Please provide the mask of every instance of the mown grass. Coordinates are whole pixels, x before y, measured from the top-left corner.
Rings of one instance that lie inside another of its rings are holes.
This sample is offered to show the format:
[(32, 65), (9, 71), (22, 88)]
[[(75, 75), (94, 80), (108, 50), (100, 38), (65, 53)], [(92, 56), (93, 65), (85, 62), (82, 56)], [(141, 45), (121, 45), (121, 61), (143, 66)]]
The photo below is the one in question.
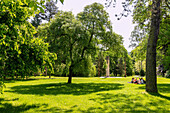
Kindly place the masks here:
[(135, 84), (127, 83), (131, 81), (131, 77), (123, 78), (81, 78), (75, 77), (72, 84), (67, 84), (67, 78), (57, 77), (52, 79), (35, 79), (33, 78), (29, 80), (21, 81), (15, 81), (13, 80), (5, 82), (7, 87), (3, 95), (0, 95), (0, 113), (23, 113), (21, 112), (28, 113), (73, 113), (71, 112), (80, 113), (88, 113), (92, 112), (99, 113), (113, 113), (118, 112), (122, 113), (127, 112), (146, 113), (166, 113), (170, 112), (170, 79), (164, 78), (158, 78), (158, 86), (159, 94), (150, 94), (145, 91), (145, 84)]

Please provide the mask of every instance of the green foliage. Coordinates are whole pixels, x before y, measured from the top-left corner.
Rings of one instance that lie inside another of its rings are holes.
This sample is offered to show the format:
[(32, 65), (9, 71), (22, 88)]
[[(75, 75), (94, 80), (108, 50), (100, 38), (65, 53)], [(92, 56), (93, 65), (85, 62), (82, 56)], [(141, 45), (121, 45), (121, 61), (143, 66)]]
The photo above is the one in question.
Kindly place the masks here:
[[(64, 0), (60, 0), (60, 1), (63, 5), (64, 1)], [(58, 0), (55, 1), (58, 2)]]
[[(152, 2), (151, 0), (145, 1), (140, 1), (132, 0), (137, 2), (135, 4), (134, 2), (135, 8), (133, 11), (133, 22), (137, 24), (137, 26), (135, 26), (134, 30), (131, 34), (132, 47), (136, 45), (133, 43), (137, 42), (138, 44), (136, 48), (133, 51), (135, 55), (135, 61), (146, 59), (146, 56), (147, 40), (149, 36), (151, 23), (151, 14), (153, 10), (151, 10)], [(161, 15), (160, 17), (161, 19), (159, 31), (159, 35), (157, 43), (157, 59), (156, 57), (157, 64), (156, 62), (157, 66), (164, 64), (163, 65), (165, 69), (163, 70), (168, 70), (170, 66), (169, 67), (169, 62), (168, 62), (170, 58), (169, 55), (169, 39), (168, 37), (170, 34), (169, 14), (168, 9), (169, 11), (168, 1), (166, 0), (162, 1), (161, 2)]]
[[(63, 75), (65, 72), (66, 76), (69, 68), (69, 66), (74, 64), (75, 66), (78, 65), (79, 61), (81, 57), (79, 55), (83, 46), (84, 46), (83, 42), (87, 42), (87, 40), (85, 37), (87, 34), (82, 30), (84, 29), (79, 21), (77, 21), (71, 12), (65, 12), (59, 11), (55, 17), (49, 25), (47, 24), (43, 25), (38, 28), (39, 36), (40, 36), (44, 35), (48, 37), (45, 40), (50, 43), (50, 51), (57, 53), (58, 57), (57, 63), (58, 67), (65, 65), (64, 66), (64, 67), (59, 68), (63, 70)], [(81, 64), (83, 62), (82, 60)], [(88, 75), (87, 73), (86, 77)]]
[[(44, 36), (48, 37), (44, 40), (50, 44), (50, 48), (48, 49), (52, 52), (55, 52), (58, 56), (57, 65), (59, 65), (55, 67), (58, 67), (62, 65), (66, 65), (64, 70), (69, 70), (71, 69), (73, 73), (72, 74), (87, 76), (94, 76), (96, 72), (95, 66), (92, 62), (94, 63), (97, 52), (100, 49), (107, 48), (111, 48), (118, 42), (122, 43), (121, 42), (122, 37), (112, 32), (111, 22), (108, 19), (108, 14), (104, 9), (104, 8), (101, 4), (95, 3), (93, 4), (85, 7), (83, 12), (79, 13), (75, 19), (74, 15), (70, 12), (66, 12), (60, 11), (59, 10), (55, 17), (51, 22), (50, 24), (45, 24), (41, 26), (38, 28), (38, 32), (39, 36)], [(104, 45), (100, 48), (99, 44)]]
[(165, 77), (170, 78), (170, 70), (168, 70), (167, 72), (166, 70)]
[(105, 58), (106, 56), (103, 51), (99, 51), (98, 56), (96, 60), (97, 60), (96, 69), (97, 67), (97, 75), (100, 76), (104, 76), (106, 73), (106, 62)]
[(32, 1), (12, 0), (8, 0), (0, 3), (0, 13), (0, 20), (1, 18), (0, 25), (0, 30), (1, 28), (0, 35), (0, 63), (1, 67), (0, 68), (1, 70), (0, 75), (5, 77), (8, 76), (13, 76), (17, 75), (24, 77), (34, 72), (37, 72), (39, 68), (43, 70), (46, 65), (49, 69), (49, 70), (53, 72), (53, 68), (52, 65), (55, 59), (56, 59), (56, 55), (52, 53), (51, 54), (48, 50), (49, 45), (43, 41), (44, 40), (38, 38), (34, 38), (34, 34), (36, 33), (34, 28), (27, 20), (35, 11), (40, 10), (37, 8), (41, 8), (40, 3), (36, 1)]
[(111, 46), (115, 43), (115, 36), (114, 38), (113, 33), (111, 23), (109, 19), (109, 15), (108, 14), (104, 9), (103, 5), (102, 5), (98, 3), (94, 3), (90, 5), (88, 5), (83, 9), (85, 10), (77, 15), (78, 20), (80, 20), (83, 25), (88, 33), (89, 33), (88, 42), (86, 45), (86, 49), (88, 47), (90, 48), (94, 48), (97, 43), (97, 45), (101, 44), (103, 49)]
[(165, 72), (166, 70), (170, 70), (170, 62), (169, 64), (170, 58), (170, 41), (168, 36), (170, 36), (170, 20), (166, 13), (167, 13), (167, 11), (164, 11), (165, 14), (163, 15), (167, 17), (166, 18), (162, 18), (162, 21), (160, 25), (160, 33), (159, 38), (157, 44), (157, 49), (158, 53), (157, 58), (158, 63), (156, 64), (161, 65), (163, 64)]
[(132, 60), (130, 56), (131, 55), (127, 55), (126, 60), (126, 75), (128, 76), (132, 76), (133, 75), (132, 72), (133, 67)]
[(96, 76), (96, 68), (92, 61), (91, 57), (89, 56), (90, 57), (85, 57), (85, 60), (84, 58), (81, 62), (77, 63), (77, 66), (76, 64), (73, 70), (74, 76), (79, 76), (88, 77), (92, 77)]
[(118, 72), (120, 75), (121, 77), (124, 73), (124, 69), (123, 58), (121, 58), (117, 61), (119, 62), (118, 65)]

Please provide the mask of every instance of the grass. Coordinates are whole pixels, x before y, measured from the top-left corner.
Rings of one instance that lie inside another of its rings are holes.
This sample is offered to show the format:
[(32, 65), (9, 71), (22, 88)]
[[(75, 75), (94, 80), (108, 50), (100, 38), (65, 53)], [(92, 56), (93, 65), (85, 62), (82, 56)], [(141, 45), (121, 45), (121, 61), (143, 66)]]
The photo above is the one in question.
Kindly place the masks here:
[(117, 112), (122, 113), (126, 112), (149, 113), (166, 113), (170, 112), (170, 79), (164, 78), (158, 78), (158, 86), (159, 94), (150, 94), (145, 91), (145, 84), (134, 84), (128, 83), (131, 79), (131, 77), (121, 78), (81, 78), (75, 77), (72, 84), (67, 84), (67, 78), (61, 77), (51, 77), (54, 79), (36, 79), (33, 77), (32, 79), (23, 81), (15, 81), (11, 80), (6, 82), (7, 87), (3, 95), (0, 95), (0, 113), (73, 113), (71, 112), (80, 113), (92, 113), (90, 112), (99, 113), (113, 113)]

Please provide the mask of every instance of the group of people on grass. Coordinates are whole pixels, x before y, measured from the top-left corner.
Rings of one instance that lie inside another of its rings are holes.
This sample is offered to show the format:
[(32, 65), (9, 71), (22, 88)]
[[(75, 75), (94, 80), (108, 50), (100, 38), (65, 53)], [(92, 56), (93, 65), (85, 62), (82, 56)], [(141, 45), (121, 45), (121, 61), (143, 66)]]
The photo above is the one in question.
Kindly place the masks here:
[(131, 83), (140, 84), (145, 84), (146, 82), (143, 78), (139, 78), (139, 80), (136, 79), (138, 78), (132, 78), (132, 79)]

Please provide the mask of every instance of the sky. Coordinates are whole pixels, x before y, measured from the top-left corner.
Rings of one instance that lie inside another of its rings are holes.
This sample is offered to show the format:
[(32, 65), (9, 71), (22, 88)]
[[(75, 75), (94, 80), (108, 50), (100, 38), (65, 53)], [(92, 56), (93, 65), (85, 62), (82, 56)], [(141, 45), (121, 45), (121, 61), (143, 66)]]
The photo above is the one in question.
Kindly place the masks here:
[[(116, 33), (120, 35), (124, 38), (124, 42), (123, 44), (125, 48), (126, 48), (129, 53), (132, 49), (131, 46), (129, 49), (130, 42), (129, 38), (130, 38), (131, 31), (133, 30), (134, 26), (132, 23), (132, 16), (131, 16), (132, 14), (127, 17), (123, 17), (119, 20), (117, 20), (116, 16), (115, 18), (115, 14), (120, 14), (123, 10), (121, 3), (125, 0), (117, 0), (116, 6), (114, 9), (111, 5), (109, 8), (105, 8), (106, 12), (108, 12), (110, 17), (111, 23), (112, 21), (113, 31)], [(104, 5), (105, 5), (106, 0), (64, 0), (64, 4), (62, 4), (59, 2), (58, 1), (57, 5), (59, 8), (59, 10), (68, 11), (72, 11), (75, 16), (80, 12), (82, 12), (85, 6), (89, 5), (95, 2), (100, 3)]]

